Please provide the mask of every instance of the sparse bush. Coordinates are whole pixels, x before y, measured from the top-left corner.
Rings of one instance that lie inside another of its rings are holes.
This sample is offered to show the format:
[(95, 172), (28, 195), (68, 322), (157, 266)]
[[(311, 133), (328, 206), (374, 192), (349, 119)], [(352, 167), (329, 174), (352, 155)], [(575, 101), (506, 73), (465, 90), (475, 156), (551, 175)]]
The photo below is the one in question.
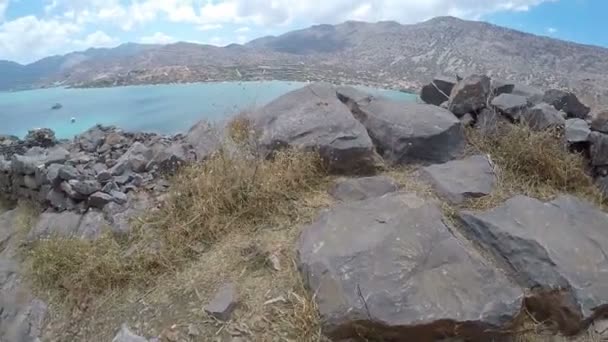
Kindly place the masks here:
[(501, 185), (502, 197), (507, 197), (517, 193), (521, 193), (543, 199), (551, 197), (561, 192), (578, 194), (596, 203), (602, 203), (601, 194), (594, 185), (592, 177), (587, 173), (587, 163), (581, 154), (569, 152), (558, 128), (542, 131), (534, 131), (524, 125), (515, 125), (502, 122), (492, 134), (481, 134), (478, 130), (468, 129), (468, 139), (475, 149), (490, 156), (496, 168)]

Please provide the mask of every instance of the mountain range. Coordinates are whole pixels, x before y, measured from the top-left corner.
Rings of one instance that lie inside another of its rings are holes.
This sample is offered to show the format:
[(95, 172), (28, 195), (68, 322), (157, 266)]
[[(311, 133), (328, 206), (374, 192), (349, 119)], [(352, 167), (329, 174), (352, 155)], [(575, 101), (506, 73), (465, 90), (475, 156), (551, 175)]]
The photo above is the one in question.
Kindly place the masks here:
[(158, 45), (124, 44), (112, 49), (94, 49), (46, 58), (28, 65), (22, 65), (7, 61), (0, 61), (0, 90), (11, 90), (58, 85), (82, 87), (202, 81), (273, 79), (296, 80), (323, 80), (406, 89), (418, 89), (421, 84), (438, 75), (454, 76), (475, 73), (484, 73), (496, 78), (511, 80), (545, 88), (561, 88), (573, 90), (588, 104), (595, 108), (608, 105), (608, 49), (538, 36), (481, 22), (463, 20), (451, 17), (439, 17), (418, 24), (404, 25), (394, 22), (371, 23), (350, 21), (336, 25), (319, 25), (281, 35), (260, 38), (243, 45), (234, 44), (223, 47), (185, 43)]

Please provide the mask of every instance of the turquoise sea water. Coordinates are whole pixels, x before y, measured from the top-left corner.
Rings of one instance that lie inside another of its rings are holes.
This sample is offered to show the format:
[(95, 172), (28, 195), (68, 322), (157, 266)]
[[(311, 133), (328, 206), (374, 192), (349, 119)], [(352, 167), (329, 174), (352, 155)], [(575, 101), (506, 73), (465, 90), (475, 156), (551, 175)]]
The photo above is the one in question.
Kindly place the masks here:
[[(277, 81), (263, 82), (229, 82), (135, 86), (108, 88), (80, 89), (55, 88), (14, 92), (0, 92), (0, 133), (22, 137), (31, 129), (45, 127), (53, 129), (58, 138), (70, 138), (97, 124), (115, 125), (127, 131), (142, 131), (172, 134), (187, 131), (193, 124), (202, 119), (213, 121), (221, 120), (241, 110), (260, 106), (287, 92), (302, 87), (305, 83)], [(405, 101), (415, 101), (418, 96), (395, 91), (358, 87), (370, 93), (383, 95), (395, 99)], [(63, 107), (58, 110), (50, 110), (55, 103), (60, 103)], [(73, 116), (77, 121), (70, 123)]]

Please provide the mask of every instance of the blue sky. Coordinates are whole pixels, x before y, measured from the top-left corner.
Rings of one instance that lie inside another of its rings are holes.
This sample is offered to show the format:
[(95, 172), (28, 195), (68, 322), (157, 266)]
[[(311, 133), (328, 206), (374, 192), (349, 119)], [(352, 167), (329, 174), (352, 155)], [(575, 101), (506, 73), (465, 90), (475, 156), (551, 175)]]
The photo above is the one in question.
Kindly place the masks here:
[(608, 24), (604, 17), (608, 11), (608, 0), (0, 0), (0, 58), (26, 63), (51, 55), (94, 47), (113, 47), (125, 42), (152, 43), (167, 43), (182, 41), (219, 45), (242, 43), (261, 36), (280, 33), (320, 23), (338, 23), (347, 20), (363, 20), (367, 21), (394, 20), (405, 24), (419, 22), (439, 15), (451, 15), (467, 19), (483, 20), (524, 31), (584, 43), (608, 47)]

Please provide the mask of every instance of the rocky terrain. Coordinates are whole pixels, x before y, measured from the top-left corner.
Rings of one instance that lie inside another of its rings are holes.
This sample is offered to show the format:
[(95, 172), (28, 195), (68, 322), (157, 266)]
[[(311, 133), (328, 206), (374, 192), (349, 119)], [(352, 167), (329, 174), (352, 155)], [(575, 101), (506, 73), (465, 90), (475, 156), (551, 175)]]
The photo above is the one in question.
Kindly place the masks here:
[(58, 84), (80, 87), (94, 87), (139, 84), (205, 81), (276, 79), (306, 81), (330, 81), (334, 83), (359, 83), (399, 89), (417, 90), (433, 76), (479, 73), (541, 87), (573, 90), (592, 108), (608, 106), (608, 74), (608, 49), (572, 43), (533, 35), (480, 22), (467, 21), (449, 17), (441, 17), (413, 25), (401, 25), (395, 22), (364, 23), (352, 21), (337, 25), (320, 25), (274, 37), (261, 38), (244, 45), (233, 44), (222, 48), (211, 46), (181, 43), (162, 46), (127, 44), (114, 49), (96, 49), (48, 58), (26, 66), (9, 63), (0, 64), (1, 73), (15, 76), (0, 80), (0, 89), (11, 89)]
[[(328, 174), (330, 203), (313, 211), (310, 219), (278, 228), (266, 220), (250, 234), (225, 231), (243, 212), (223, 226), (226, 240), (217, 236), (213, 246), (199, 248), (195, 241), (186, 241), (199, 257), (192, 267), (168, 276), (180, 286), (196, 283), (191, 297), (179, 300), (162, 291), (170, 281), (157, 273), (150, 285), (118, 290), (126, 295), (135, 290), (135, 299), (119, 301), (131, 311), (125, 317), (104, 305), (109, 299), (98, 293), (67, 315), (69, 322), (57, 321), (59, 306), (49, 305), (44, 291), (32, 289), (20, 250), (37, 241), (65, 238), (89, 241), (92, 249), (107, 229), (115, 239), (131, 240), (133, 219), (167, 205), (167, 195), (197, 203), (193, 195), (172, 192), (167, 179), (188, 164), (211, 163), (215, 154), (226, 148), (220, 142), (228, 134), (235, 124), (216, 129), (201, 121), (186, 134), (170, 137), (139, 133), (127, 133), (113, 127), (95, 127), (70, 141), (57, 141), (48, 129), (33, 131), (23, 140), (7, 137), (0, 141), (0, 192), (9, 200), (30, 200), (43, 209), (28, 228), (19, 223), (19, 209), (11, 209), (0, 215), (0, 341), (80, 340), (85, 341), (221, 341), (312, 340), (355, 341), (370, 339), (389, 341), (513, 341), (529, 331), (521, 328), (521, 320), (528, 317), (539, 325), (553, 328), (551, 337), (591, 342), (602, 338), (608, 301), (608, 231), (608, 214), (603, 210), (608, 192), (608, 117), (603, 113), (590, 119), (590, 109), (572, 93), (554, 89), (544, 91), (476, 74), (462, 79), (438, 78), (422, 88), (421, 97), (428, 104), (402, 103), (368, 95), (352, 88), (316, 83), (284, 95), (264, 107), (235, 119), (254, 143), (256, 154), (247, 158), (281, 159), (280, 152), (290, 148), (318, 153)], [(586, 162), (576, 175), (589, 184), (588, 197), (564, 191), (570, 184), (557, 184), (550, 199), (514, 193), (503, 199), (508, 165), (501, 164), (501, 156), (476, 150), (468, 143), (467, 132), (491, 136), (516, 125), (525, 125), (530, 133), (558, 132), (553, 148), (581, 152)], [(265, 234), (274, 234), (268, 245), (288, 248), (279, 253), (257, 254), (245, 248), (269, 273), (250, 273), (234, 248), (244, 240), (257, 240)], [(291, 273), (302, 282), (308, 294), (278, 287)], [(282, 177), (288, 177), (287, 185), (299, 180), (282, 169), (266, 182), (280, 188)], [(273, 320), (296, 316), (286, 331), (274, 331)], [(170, 303), (155, 306), (151, 292), (161, 292)], [(119, 262), (127, 262), (135, 250), (129, 248), (119, 253)], [(307, 315), (286, 313), (290, 306), (307, 308)], [(227, 192), (233, 191), (228, 184), (205, 184)], [(202, 186), (193, 179), (177, 192)], [(502, 199), (489, 205), (471, 205), (487, 198)], [(228, 199), (231, 207), (247, 201), (246, 197)], [(265, 172), (251, 159), (244, 162), (256, 166), (253, 175)], [(171, 241), (154, 240), (157, 251)], [(189, 203), (181, 202), (173, 210), (187, 210)], [(202, 212), (188, 215), (189, 222), (206, 214)], [(201, 170), (210, 178), (218, 170)], [(292, 335), (299, 328), (311, 335)], [(289, 256), (293, 254), (295, 267), (291, 270)], [(265, 317), (252, 324), (252, 316)], [(533, 341), (546, 340), (533, 333)], [(296, 201), (292, 193), (284, 201)], [(236, 186), (253, 187), (253, 182)]]

